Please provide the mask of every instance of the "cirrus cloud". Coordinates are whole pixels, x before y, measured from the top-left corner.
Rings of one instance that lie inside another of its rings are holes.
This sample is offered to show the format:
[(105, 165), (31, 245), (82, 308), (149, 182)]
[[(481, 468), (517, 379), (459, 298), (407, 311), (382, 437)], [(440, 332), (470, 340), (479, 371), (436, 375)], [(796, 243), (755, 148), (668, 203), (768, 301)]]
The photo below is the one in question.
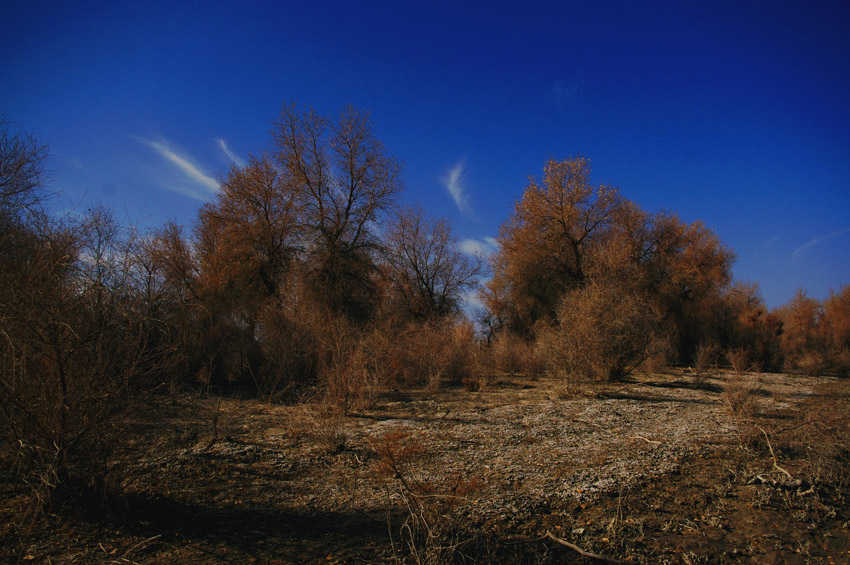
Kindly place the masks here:
[(224, 154), (235, 164), (240, 167), (245, 167), (246, 161), (234, 153), (229, 147), (226, 142), (223, 138), (215, 138), (216, 143), (217, 143)]
[(196, 186), (205, 190), (207, 194), (200, 193), (193, 188), (168, 186), (169, 189), (197, 199), (204, 200), (206, 196), (218, 193), (220, 186), (217, 180), (206, 174), (186, 156), (182, 155), (163, 138), (159, 140), (151, 140), (133, 136), (134, 139), (152, 149), (164, 159), (173, 165), (188, 179)]
[(792, 253), (792, 258), (798, 258), (810, 248), (818, 244), (823, 242), (845, 234), (850, 233), (850, 228), (844, 228), (846, 229), (837, 230), (825, 235), (813, 238), (808, 242), (795, 249)]
[(469, 198), (464, 178), (465, 168), (466, 170), (465, 158), (447, 170), (446, 176), (441, 179), (442, 184), (447, 190), (458, 208), (462, 213), (467, 214), (472, 212), (469, 202)]
[(491, 237), (486, 237), (482, 240), (478, 240), (469, 238), (461, 241), (459, 247), (462, 252), (468, 255), (480, 255), (486, 257), (495, 253), (498, 249), (498, 244), (496, 239)]

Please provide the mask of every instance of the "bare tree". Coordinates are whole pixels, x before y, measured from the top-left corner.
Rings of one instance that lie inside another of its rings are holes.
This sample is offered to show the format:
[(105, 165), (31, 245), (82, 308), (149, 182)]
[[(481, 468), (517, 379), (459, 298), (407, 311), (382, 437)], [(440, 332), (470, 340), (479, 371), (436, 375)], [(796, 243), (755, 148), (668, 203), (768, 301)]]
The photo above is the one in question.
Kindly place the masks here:
[(401, 187), (401, 164), (386, 152), (382, 143), (375, 137), (368, 114), (349, 106), (343, 109), (335, 120), (318, 115), (314, 110), (300, 111), (293, 105), (284, 105), (273, 131), (277, 160), (301, 200), (301, 219), (307, 252), (308, 270), (319, 297), (334, 309), (358, 319), (366, 319), (376, 297), (372, 278), (375, 251), (379, 248), (377, 223), (390, 210)]
[(47, 147), (19, 128), (14, 128), (10, 122), (0, 115), (0, 214), (12, 213), (19, 214), (27, 210), (31, 210), (43, 199), (44, 187), (44, 164), (47, 157)]
[(457, 312), (464, 293), (477, 287), (477, 277), (482, 273), (482, 261), (480, 257), (464, 255), (459, 249), (447, 219), (432, 220), (426, 217), (421, 207), (403, 208), (385, 233), (386, 259), (385, 271), (391, 285), (391, 297), (408, 316), (419, 320), (444, 317)]

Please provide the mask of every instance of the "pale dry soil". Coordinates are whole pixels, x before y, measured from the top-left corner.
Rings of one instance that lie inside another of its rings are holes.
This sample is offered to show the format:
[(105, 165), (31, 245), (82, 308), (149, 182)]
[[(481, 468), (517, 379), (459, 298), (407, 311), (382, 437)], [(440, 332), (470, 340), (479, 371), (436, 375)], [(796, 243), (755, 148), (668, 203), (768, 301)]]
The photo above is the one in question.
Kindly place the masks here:
[[(207, 399), (194, 402), (191, 414), (149, 424), (147, 441), (123, 460), (128, 476), (107, 520), (56, 517), (51, 529), (33, 529), (8, 556), (9, 561), (182, 563), (303, 562), (413, 562), (416, 556), (458, 562), (586, 562), (577, 552), (540, 537), (549, 533), (605, 557), (644, 563), (850, 563), (850, 516), (844, 490), (815, 476), (811, 455), (787, 435), (806, 425), (802, 415), (813, 399), (831, 402), (823, 388), (829, 379), (770, 374), (737, 376), (720, 372), (699, 376), (684, 370), (601, 386), (571, 386), (551, 379), (503, 375), (490, 379), (482, 391), (451, 390), (402, 392), (385, 395), (372, 406), (344, 416), (327, 411), (320, 404), (276, 405), (255, 400)], [(418, 501), (447, 509), (438, 518), (441, 538), (429, 540), (406, 536), (405, 484), (425, 485)], [(387, 472), (385, 447), (390, 441), (403, 464)], [(749, 410), (736, 410), (731, 390), (743, 391)], [(439, 506), (459, 485), (466, 486), (450, 505)]]

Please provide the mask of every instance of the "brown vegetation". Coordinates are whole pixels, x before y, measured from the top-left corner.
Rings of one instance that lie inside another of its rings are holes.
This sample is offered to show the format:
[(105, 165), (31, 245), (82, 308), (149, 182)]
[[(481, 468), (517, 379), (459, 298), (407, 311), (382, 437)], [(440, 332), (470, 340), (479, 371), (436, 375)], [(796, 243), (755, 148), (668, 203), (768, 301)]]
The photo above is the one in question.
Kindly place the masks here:
[[(6, 123), (0, 123), (0, 460), (2, 484), (15, 502), (3, 509), (10, 526), (1, 533), (17, 559), (28, 559), (28, 536), (50, 521), (82, 510), (108, 520), (115, 503), (144, 514), (145, 503), (133, 509), (133, 497), (172, 496), (154, 486), (163, 477), (179, 491), (214, 469), (207, 458), (247, 458), (226, 486), (239, 492), (240, 473), (251, 469), (253, 436), (234, 442), (237, 427), (221, 434), (220, 398), (232, 397), (229, 421), (244, 421), (241, 411), (288, 410), (289, 439), (308, 443), (310, 473), (316, 460), (325, 460), (333, 472), (348, 473), (383, 492), (386, 515), (358, 508), (368, 519), (389, 522), (392, 548), (386, 558), (424, 562), (551, 555), (504, 544), (518, 531), (537, 537), (557, 524), (553, 512), (542, 522), (530, 511), (521, 525), (482, 497), (477, 474), (434, 455), (414, 432), (393, 430), (349, 436), (358, 418), (380, 423), (386, 410), (401, 410), (409, 422), (463, 423), (454, 446), (478, 449), (481, 434), (504, 407), (508, 425), (487, 433), (514, 438), (529, 449), (511, 465), (540, 463), (556, 478), (578, 472), (574, 461), (558, 468), (548, 456), (558, 431), (544, 415), (523, 411), (522, 390), (538, 390), (535, 407), (559, 414), (561, 425), (587, 424), (604, 444), (622, 441), (606, 414), (608, 400), (630, 400), (623, 408), (642, 414), (642, 401), (667, 403), (679, 388), (693, 393), (674, 402), (720, 405), (734, 428), (734, 442), (750, 460), (772, 459), (771, 468), (755, 475), (790, 507), (809, 516), (820, 506), (786, 500), (784, 479), (770, 477), (777, 469), (806, 481), (798, 496), (844, 496), (847, 482), (846, 394), (840, 383), (818, 395), (778, 388), (753, 376), (764, 371), (846, 376), (850, 368), (850, 285), (821, 302), (799, 292), (786, 307), (769, 312), (756, 285), (731, 282), (732, 252), (701, 222), (687, 224), (671, 213), (649, 214), (608, 185), (592, 186), (586, 158), (546, 162), (541, 180), (531, 180), (499, 235), (499, 250), (490, 260), (493, 277), (483, 290), (483, 336), (461, 311), (463, 296), (476, 288), (485, 268), (482, 258), (463, 254), (447, 220), (428, 217), (420, 207), (399, 206), (401, 166), (375, 137), (367, 113), (348, 107), (333, 118), (285, 105), (274, 127), (272, 148), (223, 176), (219, 195), (201, 208), (191, 229), (170, 222), (148, 234), (121, 226), (103, 206), (58, 221), (45, 211), (44, 146)], [(157, 418), (180, 419), (193, 412), (193, 394), (219, 403), (175, 445), (155, 455), (156, 441), (169, 442)], [(482, 421), (471, 405), (457, 406), (452, 399), (480, 399), (518, 393)], [(631, 537), (623, 536), (614, 554), (650, 558)], [(689, 381), (652, 380), (667, 366), (688, 367)], [(613, 456), (596, 444), (586, 473), (610, 464)], [(192, 452), (179, 478), (159, 471)], [(627, 524), (619, 501), (607, 540)], [(656, 447), (665, 442), (636, 429), (632, 438)], [(498, 518), (471, 510), (473, 500), (489, 505)], [(529, 504), (555, 509), (537, 490)], [(153, 543), (151, 537), (124, 551), (124, 558)], [(813, 519), (832, 520), (845, 508), (819, 502), (834, 515)], [(557, 511), (582, 511), (562, 496)], [(602, 400), (599, 414), (584, 404), (580, 415), (573, 406)], [(791, 406), (786, 399), (801, 394), (808, 400)], [(449, 474), (427, 470), (435, 465), (448, 465)], [(353, 487), (347, 502), (355, 506), (359, 492)], [(716, 378), (723, 364), (735, 374)], [(653, 387), (672, 391), (658, 400)], [(658, 416), (672, 429), (681, 422)], [(581, 551), (607, 549), (595, 542)], [(273, 470), (267, 487), (276, 488)]]

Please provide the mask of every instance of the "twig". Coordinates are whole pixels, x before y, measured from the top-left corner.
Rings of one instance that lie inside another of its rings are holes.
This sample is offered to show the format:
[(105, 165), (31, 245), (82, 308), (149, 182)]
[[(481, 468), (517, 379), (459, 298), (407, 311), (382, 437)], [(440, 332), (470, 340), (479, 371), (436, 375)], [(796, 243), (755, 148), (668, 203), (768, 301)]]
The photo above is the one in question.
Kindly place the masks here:
[(551, 531), (547, 531), (545, 537), (550, 539), (555, 542), (573, 550), (585, 557), (606, 563), (625, 565), (634, 565), (636, 562), (628, 561), (623, 561), (605, 557), (594, 553), (588, 552), (573, 544), (557, 537), (552, 534)]
[(633, 437), (636, 439), (641, 439), (651, 444), (660, 445), (663, 443), (660, 441), (651, 440), (645, 437), (640, 435), (637, 435)]
[(142, 541), (131, 547), (131, 548), (124, 552), (123, 556), (125, 557), (129, 555), (134, 551), (142, 547), (147, 545), (151, 542), (163, 536), (159, 534)]
[(762, 427), (756, 425), (755, 427), (759, 429), (763, 433), (765, 437), (771, 454), (773, 459), (773, 465), (775, 469), (783, 473), (792, 481), (794, 480), (791, 474), (785, 469), (778, 465), (778, 462), (767, 433)]

